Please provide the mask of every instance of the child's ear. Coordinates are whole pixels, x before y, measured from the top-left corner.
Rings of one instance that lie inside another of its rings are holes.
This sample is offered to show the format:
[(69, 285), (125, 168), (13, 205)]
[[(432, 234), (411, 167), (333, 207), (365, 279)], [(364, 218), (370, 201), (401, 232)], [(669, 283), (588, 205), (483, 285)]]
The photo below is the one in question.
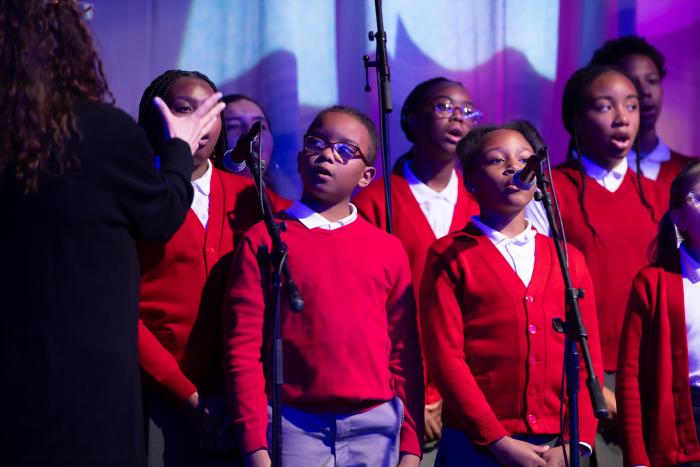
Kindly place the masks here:
[(301, 150), (297, 155), (297, 172), (301, 174), (301, 159), (303, 154)]
[(364, 188), (368, 186), (374, 178), (376, 171), (375, 167), (369, 166), (365, 166), (361, 177), (357, 184), (360, 188)]

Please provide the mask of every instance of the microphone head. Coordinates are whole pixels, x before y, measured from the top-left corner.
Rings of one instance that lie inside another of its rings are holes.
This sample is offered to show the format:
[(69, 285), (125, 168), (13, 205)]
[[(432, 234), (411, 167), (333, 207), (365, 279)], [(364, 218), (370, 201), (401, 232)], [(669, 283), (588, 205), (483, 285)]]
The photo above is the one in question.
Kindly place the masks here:
[(222, 160), (222, 164), (227, 171), (234, 173), (238, 173), (244, 170), (246, 166), (245, 162), (240, 163), (234, 161), (232, 155), (236, 148), (231, 148), (226, 151), (223, 155)]

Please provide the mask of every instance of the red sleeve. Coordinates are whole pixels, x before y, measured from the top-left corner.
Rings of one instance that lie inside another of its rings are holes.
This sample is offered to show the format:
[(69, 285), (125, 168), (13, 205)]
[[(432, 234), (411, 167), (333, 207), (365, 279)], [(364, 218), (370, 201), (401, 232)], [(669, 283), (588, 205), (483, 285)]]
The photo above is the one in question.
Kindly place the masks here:
[(232, 268), (222, 313), (225, 352), (224, 359), (227, 398), (235, 429), (242, 452), (247, 453), (267, 447), (266, 433), (268, 420), (264, 370), (261, 358), (261, 349), (263, 341), (263, 325), (265, 304), (260, 271), (256, 255), (257, 249), (256, 242), (252, 241), (250, 235), (246, 235), (238, 246), (234, 255)]
[[(569, 245), (569, 264), (576, 267), (572, 282), (572, 286), (584, 289), (584, 297), (579, 300), (579, 310), (583, 324), (588, 336), (587, 342), (595, 374), (602, 386), (604, 376), (601, 350), (593, 284), (582, 253)], [(582, 356), (579, 363), (580, 370), (579, 375), (579, 419), (580, 441), (585, 442), (593, 448), (597, 429), (598, 421), (595, 417), (587, 385), (588, 374)], [(569, 430), (568, 422), (565, 426), (567, 437)]]
[(138, 321), (138, 343), (140, 363), (143, 370), (166, 389), (171, 394), (180, 400), (184, 401), (197, 391), (196, 387), (185, 375), (174, 357), (160, 342), (140, 318)]
[(651, 466), (644, 442), (639, 380), (639, 362), (641, 342), (643, 337), (643, 328), (644, 316), (650, 312), (650, 303), (643, 276), (639, 275), (634, 280), (622, 330), (618, 358), (618, 364), (616, 378), (616, 396), (618, 408), (618, 424), (621, 434), (620, 440), (624, 456), (624, 464), (628, 466), (635, 465)]
[(426, 361), (428, 370), (443, 398), (445, 406), (460, 423), (459, 429), (463, 430), (473, 442), (479, 445), (486, 445), (510, 434), (499, 421), (476, 382), (466, 361), (464, 350), (464, 330), (461, 308), (456, 296), (460, 276), (455, 274), (432, 247), (428, 253), (420, 291), (420, 307), (419, 314), (422, 327)]
[(390, 370), (393, 376), (393, 384), (395, 393), (400, 397), (404, 405), (404, 418), (400, 436), (400, 451), (421, 456), (424, 425), (424, 390), (421, 354), (416, 323), (415, 304), (409, 264), (405, 253), (400, 246), (401, 260), (395, 285), (388, 298), (386, 305), (390, 339), (392, 344), (390, 359)]

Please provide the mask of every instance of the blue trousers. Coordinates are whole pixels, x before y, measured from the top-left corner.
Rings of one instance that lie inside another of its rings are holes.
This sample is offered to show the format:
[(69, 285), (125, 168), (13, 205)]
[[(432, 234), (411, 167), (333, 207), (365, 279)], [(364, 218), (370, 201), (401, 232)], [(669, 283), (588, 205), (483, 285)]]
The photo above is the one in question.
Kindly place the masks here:
[[(287, 406), (282, 406), (282, 463), (286, 466), (325, 467), (394, 467), (398, 464), (400, 432), (403, 421), (403, 403), (397, 396), (391, 400), (364, 412), (348, 414), (324, 413), (314, 413)], [(272, 446), (271, 407), (268, 407), (268, 443)]]

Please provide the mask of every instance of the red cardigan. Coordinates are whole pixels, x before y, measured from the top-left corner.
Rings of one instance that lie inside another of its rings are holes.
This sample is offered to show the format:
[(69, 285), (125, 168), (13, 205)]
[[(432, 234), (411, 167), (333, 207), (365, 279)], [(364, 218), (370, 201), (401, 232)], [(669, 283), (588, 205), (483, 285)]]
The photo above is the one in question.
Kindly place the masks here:
[(654, 466), (700, 462), (700, 446), (697, 439), (690, 393), (683, 286), (681, 273), (648, 266), (641, 270), (634, 280), (628, 306), (620, 344), (616, 394), (618, 406), (618, 414), (625, 465), (637, 465)]
[[(419, 288), (428, 249), (436, 239), (435, 235), (410, 188), (404, 176), (400, 165), (398, 164), (391, 177), (392, 199), (392, 220), (393, 234), (398, 237), (407, 252), (410, 264), (416, 298), (419, 298)], [(364, 190), (359, 192), (353, 201), (361, 215), (371, 223), (381, 229), (386, 230), (386, 220), (384, 194), (384, 185), (382, 180), (377, 180)], [(450, 232), (463, 228), (469, 221), (471, 217), (479, 214), (479, 206), (469, 192), (465, 189), (462, 177), (458, 172), (459, 185), (457, 201), (453, 215)], [(430, 378), (426, 378), (426, 391), (425, 400), (427, 405), (442, 399), (434, 385), (430, 382)]]
[[(419, 314), (423, 328), (423, 343), (429, 371), (444, 398), (443, 419), (445, 425), (465, 432), (475, 444), (486, 445), (511, 434), (555, 434), (559, 432), (559, 414), (562, 371), (565, 348), (563, 335), (553, 331), (552, 318), (565, 316), (564, 286), (552, 239), (543, 235), (536, 235), (535, 262), (532, 278), (527, 288), (492, 242), (470, 223), (465, 229), (440, 239), (430, 248), (421, 287), (422, 299)], [(570, 246), (569, 259), (571, 276), (574, 286), (585, 288), (586, 296), (580, 302), (581, 317), (588, 332), (591, 355), (596, 373), (601, 377), (602, 369), (593, 288), (581, 253)], [(592, 446), (597, 426), (587, 390), (580, 391), (580, 439)], [(581, 379), (585, 381), (585, 368), (581, 361)]]
[[(292, 314), (285, 299), (282, 303), (282, 334), (284, 341), (284, 381), (282, 397), (284, 404), (311, 410), (345, 413), (361, 411), (397, 396), (404, 401), (405, 413), (400, 436), (400, 450), (420, 456), (423, 431), (423, 380), (409, 267), (405, 252), (398, 241), (360, 218), (336, 230), (309, 229), (296, 219), (281, 213), (288, 229), (280, 234), (289, 247), (288, 263), (305, 303), (304, 311)], [(269, 368), (269, 345), (265, 316), (265, 296), (269, 279), (265, 272), (269, 263), (259, 250), (263, 246), (270, 248), (270, 240), (264, 225), (260, 222), (245, 235), (234, 255), (233, 269), (223, 310), (226, 347), (225, 368), (228, 397), (242, 451), (248, 452), (267, 447), (267, 402), (271, 393), (265, 377)]]
[(214, 168), (212, 172), (208, 224), (206, 230), (194, 212), (190, 209), (183, 225), (167, 243), (141, 243), (138, 247), (142, 273), (140, 287), (139, 322), (139, 350), (142, 369), (150, 377), (146, 380), (178, 399), (184, 400), (197, 391), (209, 391), (216, 386), (222, 387), (222, 362), (221, 329), (219, 312), (226, 282), (234, 243), (234, 233), (239, 237), (244, 233), (240, 231), (258, 221), (261, 217), (256, 204), (248, 202), (240, 195), (253, 189), (249, 179)]
[(680, 172), (687, 163), (696, 159), (681, 154), (672, 150), (671, 151), (671, 159), (661, 164), (660, 171), (656, 181), (663, 185), (665, 194), (668, 196), (671, 184), (676, 175)]
[(621, 186), (613, 193), (601, 186), (591, 177), (585, 176), (584, 202), (589, 221), (597, 232), (597, 236), (588, 228), (579, 200), (583, 180), (578, 171), (569, 165), (563, 165), (553, 170), (553, 179), (566, 232), (567, 240), (583, 253), (590, 271), (596, 295), (596, 303), (605, 371), (615, 371), (617, 364), (618, 344), (628, 295), (633, 277), (641, 267), (648, 263), (648, 249), (657, 232), (658, 221), (665, 211), (668, 200), (668, 194), (663, 195), (657, 183), (642, 177), (642, 185), (646, 198), (654, 209), (654, 220), (647, 208), (641, 203), (635, 172), (628, 170)]

